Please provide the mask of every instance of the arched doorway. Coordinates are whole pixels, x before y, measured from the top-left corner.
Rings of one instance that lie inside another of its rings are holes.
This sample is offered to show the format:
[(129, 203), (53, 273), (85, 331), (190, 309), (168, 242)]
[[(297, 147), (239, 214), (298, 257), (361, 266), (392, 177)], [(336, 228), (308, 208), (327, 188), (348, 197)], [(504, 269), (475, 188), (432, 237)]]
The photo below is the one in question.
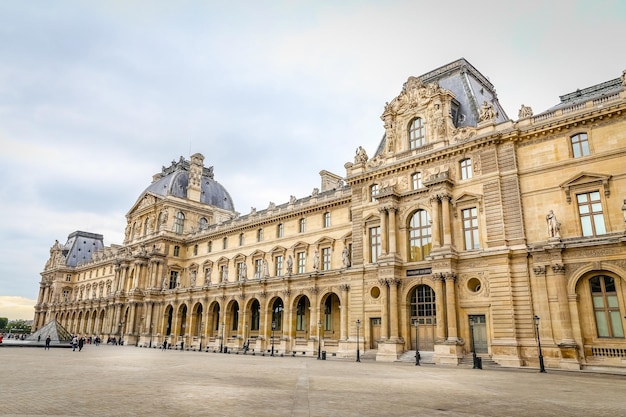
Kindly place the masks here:
[(341, 323), (340, 306), (340, 300), (336, 293), (330, 293), (322, 299), (322, 318), (321, 322), (322, 326), (322, 335), (324, 348), (328, 348), (332, 350), (333, 346), (338, 346), (338, 341), (341, 331), (340, 327)]
[[(411, 340), (410, 342), (411, 350), (415, 350), (416, 346), (416, 330), (418, 332), (417, 336), (418, 350), (433, 351), (436, 327), (436, 299), (434, 290), (429, 285), (420, 284), (411, 291), (409, 303), (410, 307), (409, 314), (409, 322), (411, 325)], [(416, 328), (415, 323), (416, 319), (418, 324)]]

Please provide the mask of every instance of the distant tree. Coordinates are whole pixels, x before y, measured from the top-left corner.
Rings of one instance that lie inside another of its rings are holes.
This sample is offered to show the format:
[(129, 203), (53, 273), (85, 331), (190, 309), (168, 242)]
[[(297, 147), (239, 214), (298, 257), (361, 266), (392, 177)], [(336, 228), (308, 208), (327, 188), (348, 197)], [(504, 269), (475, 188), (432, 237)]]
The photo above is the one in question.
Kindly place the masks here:
[(0, 330), (5, 330), (8, 323), (8, 318), (4, 317), (0, 317)]
[(13, 320), (15, 321), (10, 321), (6, 326), (6, 332), (19, 333), (30, 333), (31, 331), (31, 325), (27, 322), (24, 320)]

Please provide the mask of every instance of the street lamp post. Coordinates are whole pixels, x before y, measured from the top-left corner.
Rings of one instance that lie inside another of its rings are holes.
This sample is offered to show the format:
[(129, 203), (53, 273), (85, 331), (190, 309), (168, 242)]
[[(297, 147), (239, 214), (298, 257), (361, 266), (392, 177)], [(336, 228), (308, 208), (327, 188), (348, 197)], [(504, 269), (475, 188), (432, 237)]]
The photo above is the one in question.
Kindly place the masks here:
[(321, 321), (318, 321), (318, 353), (317, 360), (321, 360)]
[(415, 345), (416, 349), (415, 360), (415, 366), (421, 366), (420, 363), (420, 356), (418, 342), (419, 342), (418, 335), (418, 330), (419, 322), (417, 318), (414, 320), (415, 332)]
[(357, 337), (357, 343), (356, 358), (356, 362), (361, 362), (360, 357), (359, 338), (359, 329), (361, 324), (360, 319), (357, 319), (356, 323)]
[(276, 326), (276, 321), (272, 321), (271, 327), (272, 326), (271, 344), (271, 355), (273, 358), (274, 354), (274, 333)]
[(247, 352), (249, 348), (248, 330), (248, 326), (247, 322), (244, 326), (244, 354), (247, 354)]
[(222, 337), (220, 347), (220, 353), (223, 353), (224, 351), (224, 347), (225, 329), (225, 322), (223, 322), (222, 325)]
[(152, 348), (153, 331), (153, 323), (150, 323), (150, 338), (149, 347)]
[(470, 317), (470, 326), (471, 330), (470, 334), (471, 344), (473, 359), (473, 369), (482, 369), (482, 364), (479, 363), (475, 348), (474, 326), (474, 317)]
[(539, 324), (540, 318), (536, 315), (533, 317), (536, 329), (538, 345), (539, 362), (540, 366), (540, 373), (546, 373), (542, 352), (540, 339), (539, 330)]

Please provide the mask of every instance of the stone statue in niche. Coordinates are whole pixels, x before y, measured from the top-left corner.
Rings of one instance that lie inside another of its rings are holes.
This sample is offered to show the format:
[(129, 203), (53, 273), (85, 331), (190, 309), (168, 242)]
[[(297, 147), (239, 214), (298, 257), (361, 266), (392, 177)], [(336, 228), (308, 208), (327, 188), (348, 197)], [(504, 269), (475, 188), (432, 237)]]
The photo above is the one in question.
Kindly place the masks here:
[(196, 286), (196, 278), (197, 272), (194, 270), (195, 271), (191, 271), (190, 276), (190, 287), (193, 288)]
[(222, 282), (227, 282), (228, 280), (228, 266), (224, 266), (222, 270)]
[(342, 259), (343, 267), (346, 268), (350, 267), (351, 266), (349, 249), (347, 248), (349, 247), (345, 246), (342, 252)]
[(266, 259), (263, 259), (262, 264), (262, 277), (264, 278), (269, 277), (269, 270), (268, 263)]
[(314, 253), (313, 260), (313, 268), (315, 272), (319, 271), (320, 262), (320, 258), (319, 251), (316, 249)]
[(496, 113), (492, 104), (487, 102), (488, 101), (484, 101), (482, 107), (481, 105), (479, 120), (481, 122), (486, 121), (490, 121), (496, 118)]
[(368, 161), (368, 159), (369, 159), (365, 150), (362, 146), (359, 146), (356, 151), (356, 154), (354, 160), (355, 163), (364, 163)]
[(245, 281), (247, 278), (247, 264), (244, 262), (243, 262), (239, 270), (239, 278), (238, 276), (239, 281)]
[(211, 275), (212, 269), (211, 267), (207, 267), (205, 270), (205, 285), (210, 285), (211, 281)]
[(550, 210), (548, 214), (546, 215), (546, 219), (548, 230), (548, 236), (551, 238), (560, 238), (560, 225), (561, 225), (557, 220), (556, 216), (553, 211), (554, 210)]
[(293, 271), (293, 260), (291, 255), (289, 255), (286, 262), (287, 266), (287, 273), (288, 275), (292, 275)]

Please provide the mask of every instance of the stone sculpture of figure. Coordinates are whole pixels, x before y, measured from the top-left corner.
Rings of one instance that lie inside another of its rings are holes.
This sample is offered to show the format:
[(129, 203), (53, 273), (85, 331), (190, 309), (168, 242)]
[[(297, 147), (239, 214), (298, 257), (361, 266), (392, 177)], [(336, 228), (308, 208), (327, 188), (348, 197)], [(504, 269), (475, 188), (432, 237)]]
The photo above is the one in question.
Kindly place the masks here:
[(557, 220), (556, 216), (553, 211), (554, 210), (550, 210), (546, 217), (546, 219), (548, 230), (548, 236), (551, 238), (556, 238), (560, 237), (560, 224)]
[(167, 289), (167, 278), (163, 278), (162, 284), (162, 288), (163, 290)]
[(626, 70), (623, 70), (621, 78), (622, 82), (622, 86), (626, 87)]
[(313, 267), (314, 271), (319, 271), (320, 261), (319, 251), (316, 249), (314, 253), (313, 260)]
[(293, 273), (293, 260), (290, 254), (287, 259), (287, 274), (290, 275)]
[(296, 201), (296, 197), (293, 195), (290, 196), (290, 200), (289, 202), (290, 204), (294, 204)]
[(268, 263), (266, 259), (263, 259), (262, 264), (262, 277), (269, 277), (269, 270)]
[(532, 108), (523, 104), (522, 104), (520, 109), (518, 113), (518, 118), (520, 119), (528, 117), (531, 117), (533, 114)]
[(213, 268), (209, 267), (205, 269), (205, 285), (210, 285), (211, 281), (211, 275), (212, 269)]
[(350, 256), (349, 251), (347, 246), (343, 248), (342, 255), (342, 259), (343, 267), (348, 268), (346, 267), (350, 267)]
[(222, 282), (227, 282), (228, 280), (228, 266), (224, 266), (222, 270)]
[(190, 287), (193, 288), (196, 286), (196, 276), (197, 272), (195, 271), (191, 271), (190, 276)]
[(366, 152), (362, 146), (359, 146), (356, 151), (356, 154), (354, 159), (354, 163), (363, 163), (367, 162), (368, 158)]
[(492, 104), (487, 102), (488, 101), (484, 101), (483, 105), (481, 107), (480, 112), (479, 121), (488, 121), (496, 118), (496, 114), (495, 112)]

